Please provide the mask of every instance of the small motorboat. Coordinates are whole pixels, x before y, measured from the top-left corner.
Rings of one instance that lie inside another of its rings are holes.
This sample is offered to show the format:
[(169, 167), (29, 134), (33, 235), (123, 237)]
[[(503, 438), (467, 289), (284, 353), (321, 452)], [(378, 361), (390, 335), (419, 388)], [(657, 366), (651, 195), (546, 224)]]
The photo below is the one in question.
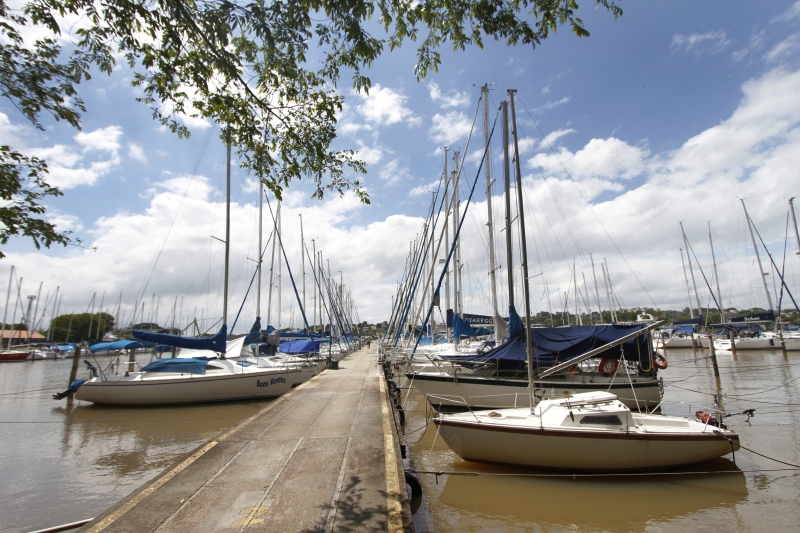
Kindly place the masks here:
[(28, 360), (32, 352), (28, 351), (24, 352), (18, 351), (6, 351), (4, 352), (0, 352), (0, 362), (18, 362)]
[(473, 411), (456, 414), (440, 414), (434, 421), (442, 437), (451, 449), (464, 460), (469, 461), (558, 470), (611, 472), (624, 471), (640, 471), (674, 467), (705, 461), (739, 450), (739, 436), (727, 430), (714, 417), (702, 411), (693, 418), (631, 412), (614, 394), (603, 392), (588, 392), (557, 399), (542, 399), (534, 408), (502, 409), (490, 411)]

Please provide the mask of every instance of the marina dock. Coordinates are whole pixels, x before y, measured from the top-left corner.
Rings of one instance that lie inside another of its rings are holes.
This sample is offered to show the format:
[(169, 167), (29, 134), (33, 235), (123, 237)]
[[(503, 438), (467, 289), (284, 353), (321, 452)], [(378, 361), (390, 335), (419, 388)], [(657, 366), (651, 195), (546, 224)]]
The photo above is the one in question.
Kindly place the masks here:
[(307, 531), (412, 531), (399, 442), (384, 378), (376, 364), (374, 351), (363, 349), (340, 361), (338, 370), (326, 370), (271, 403), (259, 412), (195, 450), (82, 528), (82, 533), (235, 531), (272, 532)]

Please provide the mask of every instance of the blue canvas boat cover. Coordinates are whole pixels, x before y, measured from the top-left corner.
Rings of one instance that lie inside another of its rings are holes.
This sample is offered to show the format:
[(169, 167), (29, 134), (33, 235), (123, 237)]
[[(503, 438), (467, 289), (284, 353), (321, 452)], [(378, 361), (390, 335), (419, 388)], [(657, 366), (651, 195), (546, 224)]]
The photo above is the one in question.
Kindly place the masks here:
[[(556, 328), (534, 328), (530, 330), (532, 336), (534, 364), (538, 366), (550, 366), (570, 360), (646, 327), (644, 324), (628, 325), (577, 326)], [(522, 334), (512, 338), (507, 342), (485, 353), (472, 356), (441, 356), (453, 361), (475, 363), (485, 363), (496, 361), (499, 369), (515, 370), (524, 368), (527, 360), (525, 339)], [(619, 359), (623, 350), (626, 360), (645, 362), (649, 357), (649, 335), (641, 335), (622, 344), (622, 350), (619, 345), (601, 353), (596, 357)]]
[(201, 350), (209, 350), (225, 354), (226, 349), (227, 326), (223, 324), (220, 329), (214, 336), (205, 338), (196, 338), (135, 330), (132, 331), (133, 336), (139, 339), (182, 348)]
[(250, 331), (246, 336), (244, 342), (245, 345), (249, 345), (255, 343), (260, 340), (261, 334), (261, 328), (260, 317), (256, 317), (256, 319)]
[(181, 373), (204, 374), (206, 367), (209, 363), (209, 359), (191, 358), (169, 358), (165, 359), (155, 360), (141, 369), (144, 372), (166, 372)]
[(320, 351), (320, 341), (316, 340), (294, 340), (290, 341), (280, 341), (280, 349), (281, 353), (288, 354), (317, 353)]
[(452, 318), (454, 333), (453, 332), (454, 338), (458, 339), (462, 337), (471, 337), (492, 334), (492, 331), (484, 327), (473, 328), (469, 322), (461, 317), (457, 314), (454, 314)]
[(134, 340), (119, 340), (111, 342), (104, 342), (96, 343), (88, 347), (91, 353), (95, 353), (105, 351), (110, 351), (134, 349), (152, 346), (152, 343), (144, 343)]

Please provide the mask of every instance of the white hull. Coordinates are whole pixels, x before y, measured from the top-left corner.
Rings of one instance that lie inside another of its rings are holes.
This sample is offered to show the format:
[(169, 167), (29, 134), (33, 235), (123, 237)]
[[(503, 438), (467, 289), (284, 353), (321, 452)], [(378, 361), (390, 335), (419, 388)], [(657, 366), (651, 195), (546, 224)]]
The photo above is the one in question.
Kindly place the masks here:
[[(506, 380), (458, 375), (456, 379), (446, 373), (407, 374), (407, 376), (422, 393), (430, 396), (429, 401), (434, 408), (465, 408), (465, 402), (472, 408), (482, 409), (511, 408), (529, 405), (529, 388), (526, 380)], [(625, 376), (618, 376), (613, 384), (606, 378), (598, 378), (604, 380), (594, 383), (563, 380), (549, 380), (537, 383), (537, 396), (547, 398), (563, 398), (566, 391), (571, 394), (601, 390), (613, 392), (628, 407), (637, 410), (654, 409), (661, 401), (662, 395), (660, 383), (654, 380), (635, 377), (635, 400), (630, 384)]]
[(460, 424), (449, 421), (436, 419), (441, 435), (451, 449), (464, 460), (471, 461), (549, 469), (592, 471), (630, 471), (672, 467), (709, 460), (731, 452), (731, 446), (727, 440), (711, 432), (697, 434), (667, 435), (643, 431), (619, 432), (583, 431), (554, 429), (524, 428), (482, 424)]
[(440, 415), (434, 419), (441, 436), (452, 450), (464, 460), (548, 469), (580, 471), (634, 471), (674, 467), (709, 460), (739, 449), (739, 436), (695, 419), (649, 414), (633, 413), (621, 404), (615, 395), (604, 392), (578, 394), (558, 399), (542, 400), (535, 408), (503, 409), (496, 411), (475, 411), (453, 415)]
[(132, 373), (128, 376), (114, 376), (104, 380), (95, 378), (83, 384), (74, 395), (76, 399), (100, 404), (119, 405), (157, 405), (199, 403), (276, 397), (281, 395), (313, 376), (315, 372), (313, 367), (298, 367), (285, 369), (247, 369), (238, 373), (213, 373), (204, 375), (152, 373)]
[[(763, 337), (755, 337), (751, 338), (745, 337), (734, 338), (734, 345), (736, 350), (773, 350), (780, 349), (780, 343), (779, 339), (775, 339)], [(714, 340), (714, 346), (716, 350), (731, 350), (731, 339), (718, 338)], [(790, 348), (787, 343), (787, 350)]]

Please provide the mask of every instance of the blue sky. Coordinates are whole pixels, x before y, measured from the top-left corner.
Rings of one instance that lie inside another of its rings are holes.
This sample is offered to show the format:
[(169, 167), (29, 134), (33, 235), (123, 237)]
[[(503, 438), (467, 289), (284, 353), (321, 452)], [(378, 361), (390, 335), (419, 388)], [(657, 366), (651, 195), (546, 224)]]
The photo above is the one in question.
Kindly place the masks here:
[[(739, 197), (745, 197), (752, 217), (771, 251), (782, 253), (787, 199), (800, 191), (800, 129), (800, 60), (800, 3), (774, 1), (755, 5), (742, 2), (621, 2), (625, 14), (617, 20), (586, 2), (580, 14), (592, 36), (579, 39), (564, 28), (535, 50), (487, 41), (485, 50), (444, 51), (441, 69), (419, 84), (414, 78), (414, 44), (380, 57), (369, 73), (374, 85), (369, 96), (352, 93), (345, 76), (338, 89), (346, 98), (340, 121), (338, 147), (359, 149), (369, 168), (365, 181), (373, 203), (362, 207), (350, 196), (311, 201), (309, 183), (293, 183), (284, 202), (284, 241), (299, 270), (299, 214), (303, 214), (305, 237), (314, 239), (353, 292), (362, 320), (388, 319), (390, 299), (402, 271), (409, 242), (420, 229), (431, 198), (427, 192), (442, 173), (442, 145), (463, 150), (482, 84), (491, 83), (491, 116), (510, 87), (517, 90), (523, 166), (533, 263), (543, 269), (542, 286), (533, 288), (537, 310), (548, 306), (543, 284), (547, 280), (551, 304), (567, 291), (574, 257), (578, 274), (589, 274), (588, 251), (607, 259), (617, 293), (626, 306), (685, 307), (687, 298), (679, 257), (681, 219), (702, 266), (711, 280), (707, 222), (712, 222), (725, 306), (766, 306), (746, 238)], [(100, 74), (79, 89), (88, 107), (80, 134), (62, 124), (49, 124), (45, 133), (33, 131), (7, 102), (0, 102), (0, 140), (47, 158), (64, 197), (47, 202), (53, 218), (97, 251), (72, 247), (38, 251), (21, 238), (4, 248), (8, 256), (0, 265), (0, 279), (5, 279), (12, 264), (24, 278), (23, 297), (44, 282), (43, 295), (61, 285), (64, 296), (61, 312), (85, 310), (93, 292), (115, 302), (123, 290), (123, 309), (130, 311), (140, 293), (162, 298), (160, 319), (177, 298), (184, 298), (182, 317), (220, 315), (220, 244), (209, 235), (222, 235), (224, 152), (214, 126), (187, 120), (194, 136), (182, 141), (155, 123), (130, 86), (131, 72), (121, 67), (110, 78)], [(233, 313), (241, 302), (254, 258), (256, 189), (253, 180), (234, 169)], [(481, 191), (465, 225), (468, 306), (476, 312), (488, 312), (485, 239), (481, 237), (487, 204)], [(289, 283), (284, 274), (281, 300), (283, 325), (299, 322)], [(492, 170), (501, 178), (499, 134), (493, 141)], [(798, 256), (787, 257), (787, 277), (792, 285)], [(251, 321), (256, 310), (252, 296), (245, 306), (243, 322)], [(496, 215), (501, 214), (501, 187), (494, 185)], [(163, 252), (151, 276), (146, 275), (163, 242)], [(476, 166), (465, 166), (465, 180), (474, 178)], [(536, 125), (552, 143), (553, 151), (543, 142)], [(480, 157), (472, 146), (470, 162)], [(501, 288), (501, 308), (508, 292)]]

